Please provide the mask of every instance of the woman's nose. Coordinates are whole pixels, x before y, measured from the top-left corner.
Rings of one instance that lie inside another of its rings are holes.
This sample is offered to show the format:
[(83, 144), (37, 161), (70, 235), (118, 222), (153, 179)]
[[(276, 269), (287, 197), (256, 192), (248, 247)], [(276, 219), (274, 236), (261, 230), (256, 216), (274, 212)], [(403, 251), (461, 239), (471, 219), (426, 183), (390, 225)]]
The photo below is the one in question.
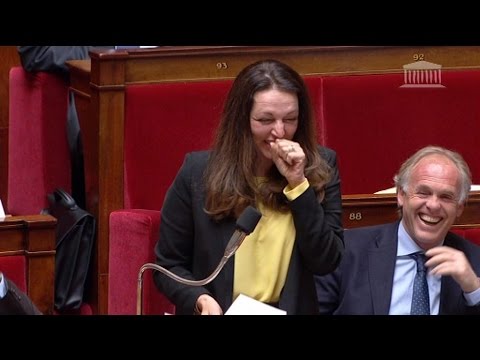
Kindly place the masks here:
[(284, 124), (282, 120), (276, 120), (273, 125), (273, 127), (272, 132), (275, 137), (279, 138), (283, 138), (285, 134), (285, 129)]

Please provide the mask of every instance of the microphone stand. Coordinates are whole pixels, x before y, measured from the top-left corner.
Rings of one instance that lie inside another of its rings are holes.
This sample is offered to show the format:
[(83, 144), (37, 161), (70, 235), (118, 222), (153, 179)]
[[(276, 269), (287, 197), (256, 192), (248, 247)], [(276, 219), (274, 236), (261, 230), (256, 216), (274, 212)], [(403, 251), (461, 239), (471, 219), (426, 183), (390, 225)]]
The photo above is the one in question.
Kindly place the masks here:
[(193, 286), (202, 286), (207, 284), (214, 280), (222, 269), (228, 260), (235, 252), (241, 244), (247, 235), (246, 233), (238, 230), (237, 229), (227, 245), (224, 255), (215, 270), (206, 278), (202, 280), (191, 280), (183, 278), (177, 275), (157, 264), (151, 263), (146, 263), (140, 268), (137, 279), (137, 298), (136, 315), (143, 315), (143, 275), (146, 269), (150, 269), (158, 271), (183, 284)]

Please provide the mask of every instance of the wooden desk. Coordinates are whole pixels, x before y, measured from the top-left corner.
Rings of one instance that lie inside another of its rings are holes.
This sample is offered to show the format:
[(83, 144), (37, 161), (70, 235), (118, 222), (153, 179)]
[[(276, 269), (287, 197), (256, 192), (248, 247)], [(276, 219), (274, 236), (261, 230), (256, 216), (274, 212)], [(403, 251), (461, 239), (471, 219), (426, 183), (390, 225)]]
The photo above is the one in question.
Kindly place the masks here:
[[(345, 228), (350, 228), (373, 225), (395, 221), (400, 217), (397, 211), (397, 200), (396, 195), (384, 195), (362, 194), (356, 195), (345, 195), (342, 197), (343, 215), (343, 223)], [(480, 191), (470, 192), (468, 203), (462, 215), (455, 223), (455, 225), (464, 225), (468, 227), (475, 226), (480, 227)]]
[(480, 68), (480, 46), (454, 47), (449, 46), (431, 47), (334, 47), (291, 46), (287, 47), (164, 47), (153, 49), (91, 51), (91, 60), (69, 62), (71, 74), (71, 88), (76, 95), (76, 104), (83, 136), (86, 176), (87, 208), (97, 219), (97, 243), (94, 255), (95, 268), (93, 298), (89, 302), (93, 304), (95, 313), (106, 314), (108, 310), (108, 259), (109, 247), (108, 220), (111, 212), (124, 207), (123, 146), (124, 142), (125, 92), (126, 85), (180, 81), (206, 81), (216, 79), (232, 79), (248, 64), (261, 59), (274, 58), (288, 63), (303, 75), (329, 75), (403, 72), (403, 65), (418, 60), (424, 60), (442, 64), (443, 69)]
[(26, 257), (26, 261), (27, 293), (32, 300), (44, 314), (53, 314), (54, 306), (54, 285), (55, 263), (55, 231), (57, 220), (53, 217), (49, 215), (32, 215), (30, 216), (17, 216), (7, 217), (4, 221), (0, 221), (0, 256), (6, 256), (21, 255)]
[(7, 200), (8, 166), (8, 140), (9, 118), (9, 73), (11, 68), (20, 64), (20, 60), (16, 46), (0, 46), (0, 116), (0, 199), (2, 199), (4, 207), (8, 208)]

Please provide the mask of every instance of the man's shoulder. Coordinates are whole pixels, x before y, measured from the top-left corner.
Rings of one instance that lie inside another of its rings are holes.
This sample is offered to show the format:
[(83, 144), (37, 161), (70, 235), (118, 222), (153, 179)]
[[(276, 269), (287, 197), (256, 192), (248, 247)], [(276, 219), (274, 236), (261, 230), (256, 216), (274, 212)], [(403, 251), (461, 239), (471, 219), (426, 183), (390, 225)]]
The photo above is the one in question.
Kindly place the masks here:
[(390, 230), (397, 227), (398, 229), (398, 221), (394, 222), (380, 224), (367, 226), (363, 226), (354, 228), (350, 228), (345, 230), (345, 234), (349, 233), (351, 236), (360, 235), (370, 234), (381, 233), (385, 231)]
[(385, 237), (391, 237), (397, 233), (398, 225), (398, 221), (396, 222), (388, 223), (376, 225), (359, 227), (355, 228), (347, 229), (344, 232), (344, 237), (345, 243), (360, 244), (364, 245), (365, 243), (381, 239)]
[(453, 247), (463, 251), (464, 253), (473, 255), (480, 259), (480, 246), (473, 241), (469, 239), (459, 235), (452, 232), (449, 232), (445, 241), (445, 245)]

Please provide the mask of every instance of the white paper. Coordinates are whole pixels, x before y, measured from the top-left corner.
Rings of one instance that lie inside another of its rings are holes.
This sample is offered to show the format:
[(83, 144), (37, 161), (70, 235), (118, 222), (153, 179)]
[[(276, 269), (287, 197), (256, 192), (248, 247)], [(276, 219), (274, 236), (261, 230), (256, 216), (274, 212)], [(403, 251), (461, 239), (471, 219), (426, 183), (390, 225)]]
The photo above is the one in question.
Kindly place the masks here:
[(4, 209), (0, 198), (0, 221), (3, 221), (5, 218), (5, 214)]
[(381, 190), (374, 193), (375, 194), (395, 194), (396, 192), (396, 187), (392, 187), (390, 188)]
[[(386, 189), (375, 192), (374, 194), (396, 194), (396, 187), (393, 187)], [(472, 184), (470, 190), (471, 191), (480, 191), (480, 185), (478, 185)]]
[(230, 307), (225, 313), (225, 315), (286, 315), (286, 311), (282, 310), (261, 302), (242, 294), (240, 294), (233, 303)]
[(115, 46), (115, 49), (138, 49), (138, 48), (142, 49), (155, 48), (159, 46)]

